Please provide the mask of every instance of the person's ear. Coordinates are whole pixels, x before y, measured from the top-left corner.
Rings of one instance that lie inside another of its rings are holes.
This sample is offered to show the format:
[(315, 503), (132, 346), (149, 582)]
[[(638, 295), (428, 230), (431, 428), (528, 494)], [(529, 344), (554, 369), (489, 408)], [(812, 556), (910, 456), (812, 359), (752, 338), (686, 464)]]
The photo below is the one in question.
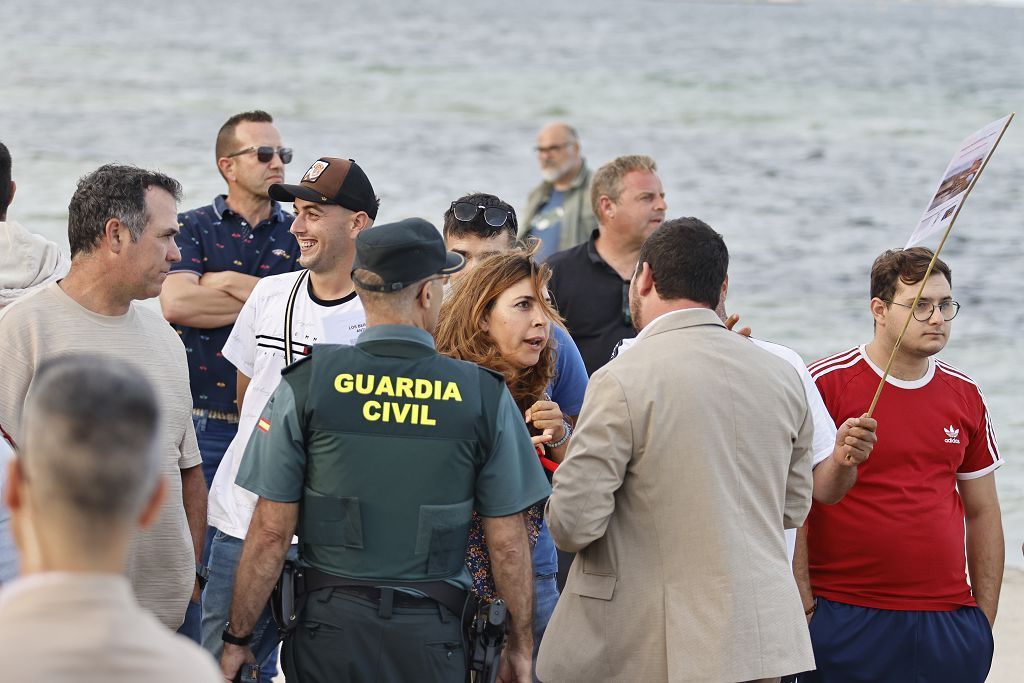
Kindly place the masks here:
[(146, 528), (153, 524), (159, 516), (163, 502), (167, 494), (167, 484), (164, 475), (160, 475), (149, 499), (143, 509), (138, 518), (138, 524), (140, 528)]
[(654, 290), (654, 283), (652, 271), (649, 262), (643, 262), (638, 268), (634, 276), (637, 293), (641, 296), (646, 296)]
[(432, 295), (431, 288), (432, 280), (426, 280), (419, 285), (420, 289), (417, 293), (416, 298), (418, 305), (424, 309), (430, 309)]
[(126, 225), (116, 218), (111, 218), (106, 223), (104, 227), (104, 239), (110, 252), (118, 254), (123, 250), (125, 246), (131, 239), (131, 235)]
[(889, 305), (877, 297), (873, 297), (870, 302), (870, 311), (876, 324), (884, 322)]
[(611, 198), (606, 195), (602, 195), (598, 200), (598, 206), (601, 216), (606, 216), (611, 219), (614, 215), (615, 203)]
[(10, 189), (8, 201), (8, 206), (13, 202), (16, 192), (17, 186), (15, 181), (11, 179), (10, 184)]
[(371, 220), (366, 212), (360, 211), (353, 214), (352, 221), (350, 228), (350, 238), (354, 241), (360, 232), (371, 225)]
[(222, 175), (226, 180), (233, 181), (237, 180), (237, 177), (235, 173), (235, 160), (231, 158), (223, 157), (217, 159), (217, 166)]

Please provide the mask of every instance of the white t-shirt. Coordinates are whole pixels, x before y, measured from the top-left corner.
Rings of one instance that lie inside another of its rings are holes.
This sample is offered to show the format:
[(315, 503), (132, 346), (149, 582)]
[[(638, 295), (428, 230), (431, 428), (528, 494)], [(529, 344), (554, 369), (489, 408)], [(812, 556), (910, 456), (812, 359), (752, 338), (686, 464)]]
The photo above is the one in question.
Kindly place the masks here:
[[(778, 344), (754, 338), (749, 339), (763, 349), (787, 361), (796, 369), (803, 384), (813, 423), (812, 468), (826, 459), (833, 453), (837, 433), (837, 429), (802, 358), (793, 350)], [(787, 529), (785, 533), (788, 556), (791, 564), (793, 559), (796, 539), (796, 529)], [(623, 340), (617, 348), (617, 353), (625, 352), (637, 339), (643, 338), (643, 330), (637, 338)], [(650, 322), (644, 329), (650, 328)]]
[[(812, 445), (813, 450), (812, 467), (830, 457), (834, 449), (837, 429), (803, 360), (795, 351), (784, 346), (763, 340), (750, 338), (753, 342), (762, 348), (787, 361), (797, 370), (803, 384), (812, 416), (814, 435)], [(796, 529), (787, 529), (785, 533), (789, 560), (792, 564), (796, 540)]]
[(257, 499), (256, 495), (234, 483), (250, 436), (270, 396), (278, 386), (285, 363), (284, 340), (285, 315), (288, 299), (297, 278), (305, 278), (296, 297), (292, 320), (292, 336), (294, 360), (309, 354), (314, 343), (353, 344), (365, 327), (365, 315), (360, 301), (355, 294), (338, 301), (323, 301), (312, 298), (306, 270), (261, 278), (239, 314), (222, 354), (242, 373), (251, 378), (243, 399), (237, 434), (227, 449), (211, 485), (208, 508), (209, 525), (240, 540), (245, 537)]

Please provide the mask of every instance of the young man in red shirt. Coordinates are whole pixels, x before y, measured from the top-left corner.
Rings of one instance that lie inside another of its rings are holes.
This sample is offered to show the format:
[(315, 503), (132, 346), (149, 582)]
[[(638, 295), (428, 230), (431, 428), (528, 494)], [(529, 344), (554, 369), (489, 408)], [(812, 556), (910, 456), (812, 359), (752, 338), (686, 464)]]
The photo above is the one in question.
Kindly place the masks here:
[[(993, 470), (1002, 465), (987, 408), (978, 386), (967, 375), (934, 357), (946, 344), (959, 304), (951, 298), (951, 269), (938, 259), (907, 329), (875, 411), (878, 439), (870, 458), (858, 466), (857, 481), (841, 502), (830, 506), (815, 503), (805, 525), (807, 566), (797, 568), (798, 580), (802, 579), (817, 670), (800, 676), (799, 680), (827, 683), (854, 681), (985, 681), (993, 653), (991, 625), (995, 619), (1003, 572), (1004, 542)], [(887, 251), (877, 258), (871, 270), (871, 311), (875, 325), (872, 342), (812, 363), (809, 369), (836, 424), (867, 410), (933, 254), (925, 248)]]

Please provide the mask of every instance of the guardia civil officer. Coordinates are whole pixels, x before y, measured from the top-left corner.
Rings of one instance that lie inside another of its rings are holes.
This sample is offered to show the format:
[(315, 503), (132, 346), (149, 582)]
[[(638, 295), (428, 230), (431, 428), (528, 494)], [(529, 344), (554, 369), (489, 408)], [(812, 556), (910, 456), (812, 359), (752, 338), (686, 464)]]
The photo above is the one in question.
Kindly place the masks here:
[(366, 229), (357, 237), (353, 279), (365, 310), (367, 327), (354, 346), (324, 345), (286, 369), (249, 442), (236, 483), (260, 495), (239, 564), (221, 666), (228, 679), (249, 659), (248, 636), (269, 596), (297, 526), (304, 587), (297, 627), (285, 640), (283, 665), (288, 681), (465, 681), (467, 669), (461, 624), (470, 578), (463, 562), (472, 510), (482, 515), (498, 593), (507, 601), (511, 625), (499, 681), (531, 681), (532, 571), (522, 511), (550, 494), (524, 423), (501, 376), (478, 366), (437, 355), (431, 335), (441, 304), (444, 280), (465, 265), (462, 256), (446, 251), (437, 229), (419, 218)]

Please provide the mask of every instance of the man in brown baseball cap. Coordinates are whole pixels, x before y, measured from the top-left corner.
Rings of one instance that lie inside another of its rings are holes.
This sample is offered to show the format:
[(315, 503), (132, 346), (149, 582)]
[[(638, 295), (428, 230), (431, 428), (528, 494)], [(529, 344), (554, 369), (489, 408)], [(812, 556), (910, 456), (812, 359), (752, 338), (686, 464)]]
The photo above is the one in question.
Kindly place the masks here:
[(237, 388), (240, 419), (238, 433), (226, 451), (209, 493), (210, 524), (219, 532), (214, 539), (209, 560), (210, 578), (203, 596), (204, 646), (220, 658), (221, 642), (238, 643), (237, 636), (248, 635), (256, 661), (263, 664), (278, 642), (268, 610), (246, 634), (235, 625), (225, 629), (234, 590), (235, 574), (244, 540), (247, 536), (257, 496), (235, 484), (235, 476), (246, 460), (246, 450), (266, 401), (278, 385), (283, 367), (310, 353), (313, 343), (353, 344), (366, 318), (351, 279), (357, 234), (372, 225), (380, 204), (364, 171), (352, 160), (322, 156), (307, 169), (297, 185), (273, 184), (267, 192), (274, 200), (294, 203), (296, 217), (290, 228), (299, 245), (299, 263), (305, 270), (262, 278), (253, 290), (221, 352), (237, 369)]
[(268, 191), (272, 199), (284, 202), (293, 202), (296, 198), (319, 204), (334, 204), (356, 212), (365, 212), (371, 220), (376, 218), (379, 201), (375, 195), (371, 183), (361, 168), (355, 161), (329, 157), (322, 157), (311, 165), (302, 178), (299, 185), (273, 184)]
[(294, 203), (296, 218), (290, 230), (300, 245), (299, 264), (308, 269), (312, 291), (317, 298), (333, 300), (354, 293), (350, 276), (355, 239), (359, 232), (371, 225), (376, 217), (379, 203), (368, 177), (354, 160), (329, 157), (321, 157), (308, 168), (298, 185), (275, 184), (270, 187), (269, 195), (278, 201)]

